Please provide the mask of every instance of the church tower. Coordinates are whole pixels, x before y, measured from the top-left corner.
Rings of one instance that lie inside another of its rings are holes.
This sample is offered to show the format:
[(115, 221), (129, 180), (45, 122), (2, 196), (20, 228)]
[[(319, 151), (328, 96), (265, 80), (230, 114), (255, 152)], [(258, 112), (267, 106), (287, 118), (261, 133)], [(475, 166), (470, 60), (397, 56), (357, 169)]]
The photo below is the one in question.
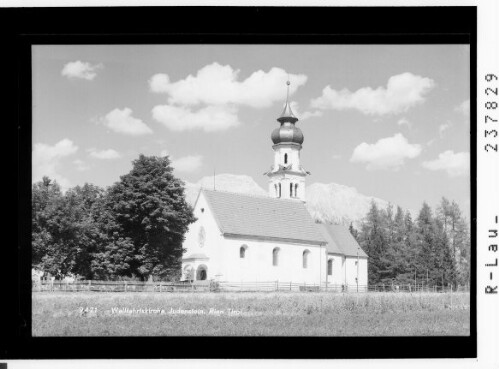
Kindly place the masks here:
[(300, 163), (300, 153), (304, 137), (300, 129), (294, 125), (299, 120), (293, 113), (289, 101), (289, 88), (290, 82), (287, 80), (287, 94), (286, 101), (283, 112), (277, 120), (281, 125), (271, 133), (271, 138), (273, 142), (274, 158), (274, 163), (269, 172), (265, 173), (269, 178), (269, 193), (271, 197), (287, 199), (295, 199), (305, 201), (305, 177), (311, 173), (304, 170)]

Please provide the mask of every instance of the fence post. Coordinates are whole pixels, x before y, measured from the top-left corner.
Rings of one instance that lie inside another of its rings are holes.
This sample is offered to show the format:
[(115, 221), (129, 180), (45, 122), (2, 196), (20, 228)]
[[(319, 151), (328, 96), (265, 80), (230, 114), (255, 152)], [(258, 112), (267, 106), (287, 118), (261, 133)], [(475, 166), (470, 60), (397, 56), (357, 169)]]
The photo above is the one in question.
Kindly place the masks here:
[(124, 291), (127, 292), (127, 282), (125, 279), (124, 284)]
[(160, 280), (159, 287), (159, 292), (162, 292), (162, 283)]
[(411, 289), (411, 285), (409, 284), (408, 286), (410, 294), (411, 293), (412, 293)]
[(290, 282), (290, 287), (289, 285), (290, 288), (290, 292), (292, 289), (292, 282)]
[(279, 283), (277, 279), (276, 284), (276, 291), (280, 290), (279, 289)]

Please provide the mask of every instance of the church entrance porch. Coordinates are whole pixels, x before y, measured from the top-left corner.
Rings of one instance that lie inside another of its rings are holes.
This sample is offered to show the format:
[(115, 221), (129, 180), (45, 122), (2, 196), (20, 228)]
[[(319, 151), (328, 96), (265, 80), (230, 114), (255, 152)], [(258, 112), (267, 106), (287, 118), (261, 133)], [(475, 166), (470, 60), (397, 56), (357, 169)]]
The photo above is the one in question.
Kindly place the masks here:
[(202, 254), (193, 254), (183, 258), (182, 263), (182, 280), (191, 282), (198, 281), (207, 281), (210, 277), (208, 273), (209, 259), (206, 255)]

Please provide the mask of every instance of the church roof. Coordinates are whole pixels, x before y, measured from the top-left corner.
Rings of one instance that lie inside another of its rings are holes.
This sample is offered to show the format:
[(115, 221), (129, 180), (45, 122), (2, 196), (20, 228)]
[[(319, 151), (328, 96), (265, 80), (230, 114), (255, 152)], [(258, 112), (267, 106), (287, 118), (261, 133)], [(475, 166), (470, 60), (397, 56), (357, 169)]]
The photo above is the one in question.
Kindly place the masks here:
[(327, 247), (328, 253), (341, 254), (347, 256), (351, 256), (356, 257), (358, 252), (358, 256), (368, 258), (367, 254), (361, 248), (347, 227), (340, 225), (320, 224), (323, 236), (327, 239)]
[(202, 190), (221, 230), (224, 235), (229, 235), (286, 240), (318, 244), (323, 244), (327, 241), (322, 234), (319, 225), (315, 223), (302, 201), (295, 200), (279, 199), (268, 197), (240, 194), (220, 191)]

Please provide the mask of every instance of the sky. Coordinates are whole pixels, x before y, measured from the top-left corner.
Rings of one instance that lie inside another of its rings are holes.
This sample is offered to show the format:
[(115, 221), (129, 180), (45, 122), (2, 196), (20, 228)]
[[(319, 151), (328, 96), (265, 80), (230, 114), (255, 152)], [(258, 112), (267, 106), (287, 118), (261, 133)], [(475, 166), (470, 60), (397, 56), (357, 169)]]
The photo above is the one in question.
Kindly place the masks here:
[(443, 196), (456, 201), (464, 212), (469, 212), (470, 203), (469, 170), (470, 132), (469, 99), (470, 53), (467, 45), (58, 45), (33, 46), (32, 68), (33, 76), (33, 183), (46, 175), (56, 180), (65, 189), (88, 182), (101, 186), (110, 186), (132, 168), (132, 161), (140, 155), (170, 155), (177, 176), (186, 181), (195, 182), (216, 172), (251, 176), (262, 188), (267, 189), (267, 178), (263, 175), (274, 162), (270, 132), (280, 124), (275, 120), (280, 114), (286, 98), (286, 80), (290, 80), (290, 101), (305, 138), (301, 155), (302, 166), (311, 173), (306, 183), (336, 183), (356, 188), (361, 194), (377, 197), (409, 209), (419, 209), (424, 200), (434, 208)]

